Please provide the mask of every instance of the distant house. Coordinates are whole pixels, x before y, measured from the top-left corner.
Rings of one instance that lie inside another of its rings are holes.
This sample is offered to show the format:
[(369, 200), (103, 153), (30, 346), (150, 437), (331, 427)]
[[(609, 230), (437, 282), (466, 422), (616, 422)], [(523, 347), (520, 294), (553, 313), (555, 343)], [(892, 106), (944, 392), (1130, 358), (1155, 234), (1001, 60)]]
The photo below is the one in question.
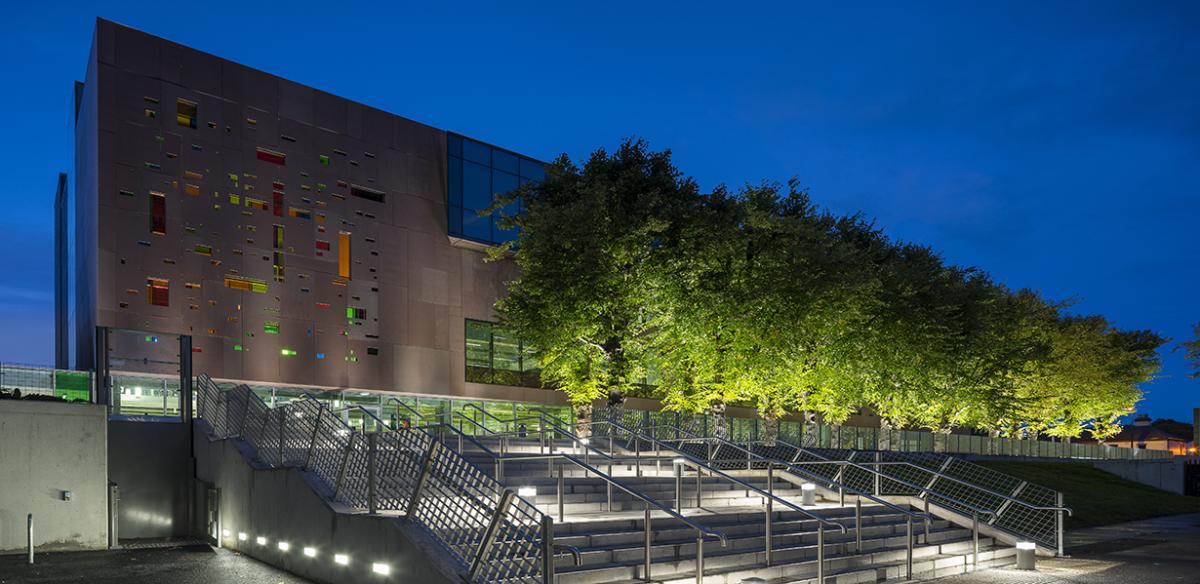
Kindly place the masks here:
[(1193, 446), (1191, 439), (1191, 426), (1170, 420), (1159, 420), (1152, 423), (1148, 415), (1143, 414), (1136, 417), (1132, 425), (1127, 426), (1118, 434), (1101, 442), (1107, 445), (1125, 448), (1131, 448), (1153, 450), (1166, 450), (1178, 455), (1188, 454)]

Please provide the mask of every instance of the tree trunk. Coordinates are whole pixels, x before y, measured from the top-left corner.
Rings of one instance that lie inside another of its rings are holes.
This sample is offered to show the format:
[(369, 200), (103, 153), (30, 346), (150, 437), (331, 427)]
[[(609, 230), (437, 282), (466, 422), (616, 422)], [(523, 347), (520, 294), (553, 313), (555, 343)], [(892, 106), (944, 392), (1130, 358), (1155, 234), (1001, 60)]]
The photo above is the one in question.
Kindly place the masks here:
[(591, 402), (584, 404), (572, 404), (575, 419), (577, 436), (581, 438), (586, 438), (592, 435), (591, 421), (592, 423), (593, 407)]
[(878, 443), (878, 449), (882, 451), (889, 451), (894, 449), (893, 440), (894, 424), (886, 418), (882, 417), (880, 419), (880, 431)]
[(729, 432), (728, 431), (726, 411), (727, 407), (726, 403), (722, 400), (717, 400), (710, 403), (709, 408), (709, 412), (712, 420), (709, 435), (712, 437), (722, 439), (728, 439)]
[(768, 412), (762, 415), (762, 434), (760, 438), (764, 445), (769, 448), (776, 446), (776, 442), (779, 436), (779, 418), (777, 414)]
[(936, 453), (946, 453), (948, 446), (948, 437), (951, 431), (950, 429), (939, 429), (933, 432), (933, 451)]
[(626, 397), (620, 389), (610, 389), (607, 401), (607, 419), (632, 429), (637, 424), (626, 424), (624, 408)]
[(812, 448), (819, 447), (819, 427), (816, 420), (816, 414), (812, 411), (807, 410), (802, 412), (803, 424), (803, 437), (801, 441), (801, 446), (805, 448)]

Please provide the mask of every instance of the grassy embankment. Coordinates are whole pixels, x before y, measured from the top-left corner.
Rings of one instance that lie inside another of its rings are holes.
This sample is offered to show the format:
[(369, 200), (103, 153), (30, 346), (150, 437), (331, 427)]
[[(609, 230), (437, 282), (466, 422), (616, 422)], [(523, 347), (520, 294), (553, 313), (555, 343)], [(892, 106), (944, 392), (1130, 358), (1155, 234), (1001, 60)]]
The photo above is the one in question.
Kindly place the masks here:
[(1182, 496), (1123, 479), (1082, 462), (979, 461), (984, 466), (1063, 493), (1066, 506), (1072, 508), (1074, 516), (1067, 519), (1067, 529), (1118, 523), (1159, 516), (1200, 512), (1200, 497)]

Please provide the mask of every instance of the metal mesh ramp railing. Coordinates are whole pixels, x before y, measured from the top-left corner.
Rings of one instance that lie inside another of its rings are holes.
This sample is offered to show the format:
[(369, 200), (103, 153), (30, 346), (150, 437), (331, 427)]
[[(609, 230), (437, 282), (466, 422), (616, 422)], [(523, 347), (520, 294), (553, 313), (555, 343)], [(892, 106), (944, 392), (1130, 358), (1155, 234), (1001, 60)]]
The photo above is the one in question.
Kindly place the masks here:
[(372, 433), (360, 433), (319, 401), (306, 397), (271, 409), (245, 384), (223, 392), (207, 375), (200, 375), (197, 384), (198, 417), (208, 422), (212, 439), (241, 438), (253, 448), (258, 461), (268, 466), (301, 468), (311, 473), (327, 497), (360, 511), (398, 512), (426, 530), (451, 556), (471, 583), (507, 582), (531, 583), (544, 582), (547, 560), (544, 544), (551, 530), (549, 518), (423, 430), (415, 427)]
[[(613, 419), (689, 454), (706, 460), (715, 467), (725, 469), (758, 468), (747, 453), (784, 463), (807, 474), (863, 492), (884, 496), (895, 495), (918, 497), (969, 517), (975, 515), (988, 525), (1062, 553), (1061, 495), (1057, 492), (958, 458), (936, 453), (929, 453), (803, 448), (778, 439), (771, 443), (755, 442), (745, 435), (745, 444), (736, 444), (702, 434), (700, 429), (713, 427), (692, 421), (686, 429), (671, 425), (664, 414), (639, 411), (624, 411), (606, 408), (598, 412), (597, 419)], [(992, 510), (990, 514), (980, 514), (980, 510)]]

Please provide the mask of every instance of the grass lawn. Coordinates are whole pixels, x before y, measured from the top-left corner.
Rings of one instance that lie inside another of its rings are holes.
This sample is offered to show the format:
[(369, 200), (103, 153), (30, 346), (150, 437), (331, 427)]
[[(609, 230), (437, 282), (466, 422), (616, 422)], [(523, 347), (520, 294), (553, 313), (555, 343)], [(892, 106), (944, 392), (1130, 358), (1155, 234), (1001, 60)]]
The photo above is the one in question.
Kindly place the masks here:
[(986, 461), (978, 461), (981, 465), (1064, 493), (1065, 505), (1074, 511), (1074, 517), (1067, 517), (1067, 529), (1118, 523), (1159, 516), (1200, 512), (1200, 497), (1190, 497), (1171, 493), (1123, 479), (1095, 468), (1088, 463), (1059, 462)]

